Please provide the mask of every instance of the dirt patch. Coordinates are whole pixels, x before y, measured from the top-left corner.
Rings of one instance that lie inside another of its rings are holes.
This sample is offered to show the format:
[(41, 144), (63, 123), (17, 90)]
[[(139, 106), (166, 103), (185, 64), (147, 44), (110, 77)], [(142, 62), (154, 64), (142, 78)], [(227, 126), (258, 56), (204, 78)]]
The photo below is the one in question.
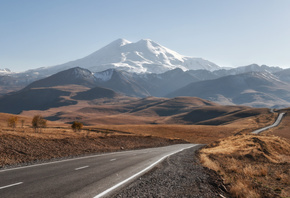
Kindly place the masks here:
[(202, 149), (199, 154), (203, 165), (215, 171), (222, 176), (226, 184), (230, 186), (230, 192), (233, 197), (281, 197), (290, 197), (290, 142), (286, 139), (271, 135), (255, 135), (249, 134), (247, 135), (242, 135), (232, 136), (220, 141), (214, 143)]

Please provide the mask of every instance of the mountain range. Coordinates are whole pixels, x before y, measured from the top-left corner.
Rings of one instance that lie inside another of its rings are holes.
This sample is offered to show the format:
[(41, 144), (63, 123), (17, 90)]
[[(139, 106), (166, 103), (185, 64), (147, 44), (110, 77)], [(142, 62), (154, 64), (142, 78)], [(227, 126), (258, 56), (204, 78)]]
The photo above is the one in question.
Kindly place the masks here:
[(221, 104), (228, 105), (244, 105), (256, 107), (270, 107), (274, 108), (285, 107), (290, 106), (290, 84), (286, 82), (281, 81), (274, 75), (270, 73), (266, 72), (250, 72), (235, 75), (231, 75), (212, 80), (208, 80), (190, 83), (190, 84), (167, 95), (167, 97), (188, 96), (193, 96), (217, 102)]
[[(65, 106), (74, 105), (83, 100), (88, 100), (92, 101), (102, 99), (110, 99), (132, 97), (146, 98), (150, 96), (165, 97), (171, 98), (185, 96), (197, 97), (225, 105), (243, 105), (255, 107), (261, 107), (278, 108), (290, 106), (290, 85), (287, 81), (282, 81), (275, 75), (266, 71), (262, 72), (251, 72), (228, 76), (218, 77), (213, 72), (200, 70), (196, 70), (184, 71), (180, 69), (171, 70), (161, 74), (140, 74), (121, 71), (114, 69), (109, 69), (102, 72), (92, 72), (87, 69), (76, 67), (57, 73), (46, 78), (35, 81), (19, 91), (8, 93), (0, 98), (0, 112), (13, 113), (19, 113), (26, 110), (43, 110)], [(202, 80), (196, 77), (202, 73), (206, 73)], [(207, 76), (210, 80), (205, 80)]]
[[(74, 104), (81, 100), (123, 97), (134, 97), (145, 98), (150, 96), (159, 97), (173, 97), (188, 96), (197, 97), (227, 105), (245, 105), (255, 107), (267, 107), (278, 108), (290, 106), (290, 76), (290, 69), (253, 64), (236, 68), (226, 69), (203, 59), (183, 56), (148, 39), (133, 43), (123, 39), (119, 39), (86, 57), (57, 66), (36, 69), (14, 74), (9, 69), (1, 70), (0, 77), (0, 111), (14, 113), (32, 109), (45, 109)], [(12, 103), (20, 103), (12, 108)], [(21, 105), (26, 105), (25, 109), (21, 109)], [(42, 98), (37, 94), (47, 96)]]

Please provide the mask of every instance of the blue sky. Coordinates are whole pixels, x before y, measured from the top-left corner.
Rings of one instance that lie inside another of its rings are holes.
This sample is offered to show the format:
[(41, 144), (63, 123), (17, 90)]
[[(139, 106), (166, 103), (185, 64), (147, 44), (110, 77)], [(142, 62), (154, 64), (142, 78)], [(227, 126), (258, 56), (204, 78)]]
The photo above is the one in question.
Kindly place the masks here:
[(84, 57), (119, 38), (124, 38), (130, 41), (135, 42), (143, 38), (148, 38), (183, 55), (203, 58), (222, 66), (229, 66), (233, 67), (247, 65), (253, 63), (285, 67), (290, 67), (290, 0), (284, 0), (144, 0), (0, 0), (0, 68), (9, 68), (15, 71), (22, 71), (33, 68), (56, 65)]

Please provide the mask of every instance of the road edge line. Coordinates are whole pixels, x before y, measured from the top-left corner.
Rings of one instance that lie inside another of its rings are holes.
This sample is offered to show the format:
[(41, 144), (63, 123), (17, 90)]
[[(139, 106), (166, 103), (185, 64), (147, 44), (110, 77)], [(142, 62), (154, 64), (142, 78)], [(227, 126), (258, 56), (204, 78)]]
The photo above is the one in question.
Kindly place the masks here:
[(195, 144), (195, 145), (190, 146), (186, 148), (181, 149), (166, 155), (161, 158), (155, 162), (144, 169), (135, 174), (119, 183), (113, 186), (99, 194), (93, 197), (96, 198), (100, 198), (104, 196), (117, 188), (128, 182), (138, 176), (146, 172), (162, 161), (166, 158), (172, 155), (182, 151), (186, 149), (188, 149), (198, 145), (199, 144)]
[(13, 168), (2, 169), (2, 171), (0, 168), (0, 172), (10, 171), (19, 169), (23, 169), (33, 167), (42, 166), (46, 165), (59, 163), (64, 162), (77, 160), (81, 159), (85, 159), (90, 158), (99, 157), (103, 156), (116, 154), (122, 152), (132, 152), (136, 150), (129, 150), (127, 151), (120, 151), (116, 152), (108, 153), (99, 154), (86, 156), (73, 158), (61, 160), (56, 161), (48, 162), (37, 164), (30, 165), (17, 167)]
[(18, 185), (23, 184), (23, 182), (20, 182), (16, 183), (4, 186), (0, 187), (0, 190), (3, 189), (11, 187)]
[(47, 165), (59, 163), (64, 162), (77, 160), (82, 159), (92, 158), (96, 157), (100, 157), (108, 155), (112, 155), (120, 153), (135, 152), (135, 151), (148, 150), (154, 148), (160, 148), (169, 146), (171, 145), (166, 145), (168, 146), (157, 147), (147, 148), (143, 148), (131, 150), (122, 151), (118, 151), (106, 153), (96, 154), (85, 156), (79, 157), (75, 157), (67, 159), (59, 160), (48, 162), (47, 162), (36, 164), (21, 166), (13, 168), (8, 168), (0, 169), (0, 173), (3, 172), (16, 170), (21, 169), (29, 168), (34, 167)]

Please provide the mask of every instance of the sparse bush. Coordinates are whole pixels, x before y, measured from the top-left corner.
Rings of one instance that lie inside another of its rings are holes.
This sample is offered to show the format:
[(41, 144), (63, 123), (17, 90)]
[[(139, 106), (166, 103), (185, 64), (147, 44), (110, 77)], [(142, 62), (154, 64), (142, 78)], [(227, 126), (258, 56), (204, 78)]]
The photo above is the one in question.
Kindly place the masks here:
[(46, 120), (40, 115), (35, 115), (33, 118), (32, 122), (32, 126), (35, 130), (35, 132), (41, 132), (41, 128), (45, 128), (47, 125), (47, 120)]
[(18, 120), (18, 117), (16, 116), (11, 116), (8, 120), (8, 126), (13, 128), (14, 130), (16, 128)]
[(71, 128), (72, 128), (74, 132), (80, 132), (83, 127), (83, 124), (80, 122), (76, 121), (75, 120), (71, 126)]

